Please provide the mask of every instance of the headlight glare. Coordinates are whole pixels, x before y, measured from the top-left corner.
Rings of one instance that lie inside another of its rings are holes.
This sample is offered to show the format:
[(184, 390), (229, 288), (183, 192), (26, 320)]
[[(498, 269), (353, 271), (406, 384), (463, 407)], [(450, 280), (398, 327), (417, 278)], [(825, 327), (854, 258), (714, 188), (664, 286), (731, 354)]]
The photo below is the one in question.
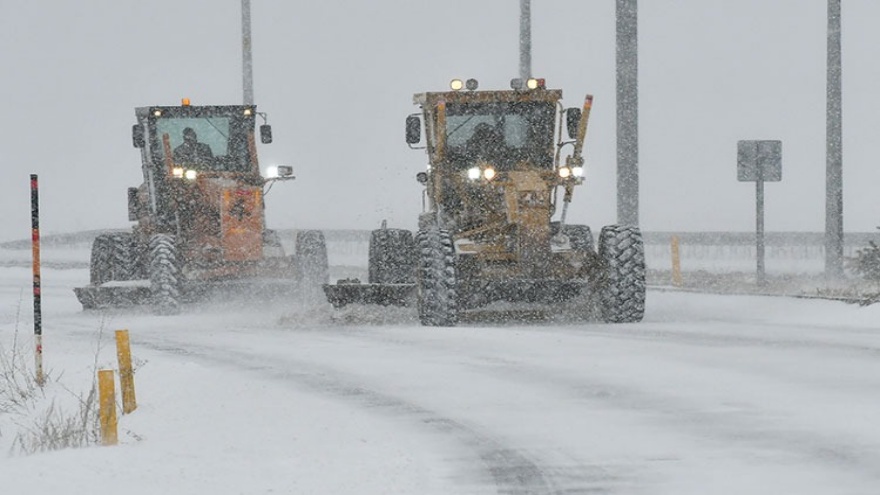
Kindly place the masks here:
[(278, 167), (276, 166), (269, 166), (266, 170), (266, 174), (267, 178), (271, 178), (270, 179), (279, 177)]
[(189, 169), (191, 170), (186, 170), (185, 174), (184, 172), (184, 177), (189, 180), (195, 180), (197, 177), (197, 170), (193, 170)]
[(572, 173), (571, 169), (567, 167), (562, 167), (558, 169), (558, 175), (562, 178), (564, 179), (570, 177)]
[(479, 167), (473, 167), (467, 170), (468, 179), (475, 180), (479, 179), (481, 175), (481, 171)]
[(572, 170), (572, 174), (576, 177), (583, 177), (584, 173), (584, 168), (579, 166), (577, 167), (573, 167)]
[(483, 171), (483, 176), (486, 180), (490, 180), (490, 181), (496, 176), (496, 172), (494, 168), (490, 167), (489, 167), (484, 170)]
[(181, 167), (174, 167), (172, 170), (172, 175), (176, 178), (182, 178), (184, 175), (184, 169)]

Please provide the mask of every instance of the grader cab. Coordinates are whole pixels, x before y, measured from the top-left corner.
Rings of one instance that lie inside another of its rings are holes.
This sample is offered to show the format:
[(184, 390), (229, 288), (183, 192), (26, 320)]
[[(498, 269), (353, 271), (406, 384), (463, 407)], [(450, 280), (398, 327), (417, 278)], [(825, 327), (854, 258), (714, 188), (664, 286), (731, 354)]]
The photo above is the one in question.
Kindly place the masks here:
[[(264, 197), (267, 186), (276, 181), (293, 178), (291, 167), (276, 167), (262, 177), (257, 157), (255, 132), (258, 113), (255, 106), (191, 106), (186, 98), (180, 106), (157, 106), (136, 108), (137, 123), (132, 128), (133, 145), (140, 150), (144, 182), (128, 190), (129, 220), (136, 222), (131, 232), (111, 232), (99, 235), (93, 242), (90, 271), (90, 285), (74, 290), (85, 309), (128, 305), (151, 304), (161, 313), (176, 313), (181, 302), (203, 298), (221, 290), (247, 296), (265, 292), (291, 293), (309, 284), (319, 287), (327, 281), (327, 257), (323, 234), (319, 231), (298, 231), (296, 241), (296, 256), (286, 256), (278, 234), (265, 228)], [(271, 128), (265, 123), (259, 127), (261, 143), (272, 142)]]
[[(453, 81), (451, 91), (415, 94), (414, 102), (422, 110), (406, 119), (406, 141), (411, 147), (424, 141), (429, 163), (427, 171), (417, 174), (417, 180), (425, 187), (426, 209), (419, 217), (417, 233), (387, 228), (374, 231), (370, 239), (369, 284), (341, 283), (324, 287), (328, 298), (337, 307), (356, 301), (385, 304), (416, 303), (422, 324), (445, 327), (457, 323), (459, 313), (501, 301), (527, 303), (548, 309), (562, 305), (576, 314), (612, 322), (637, 322), (643, 317), (645, 292), (644, 248), (638, 227), (613, 225), (602, 228), (597, 251), (589, 226), (566, 224), (566, 215), (575, 188), (584, 181), (584, 163), (582, 153), (593, 96), (586, 97), (582, 108), (561, 109), (562, 91), (545, 88), (544, 80), (513, 81), (511, 90), (477, 91), (477, 81)], [(563, 150), (571, 150), (562, 161)]]

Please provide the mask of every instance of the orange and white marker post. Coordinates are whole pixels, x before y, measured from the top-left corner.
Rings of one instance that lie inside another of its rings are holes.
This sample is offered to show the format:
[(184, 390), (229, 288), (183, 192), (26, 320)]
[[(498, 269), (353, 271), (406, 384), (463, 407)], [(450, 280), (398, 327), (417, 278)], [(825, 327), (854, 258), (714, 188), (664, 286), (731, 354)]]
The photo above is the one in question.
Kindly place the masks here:
[(42, 387), (46, 381), (43, 371), (42, 325), (41, 304), (40, 246), (39, 219), (39, 205), (38, 178), (37, 174), (30, 174), (31, 192), (31, 205), (33, 276), (33, 298), (34, 320), (35, 350), (35, 363), (36, 383)]

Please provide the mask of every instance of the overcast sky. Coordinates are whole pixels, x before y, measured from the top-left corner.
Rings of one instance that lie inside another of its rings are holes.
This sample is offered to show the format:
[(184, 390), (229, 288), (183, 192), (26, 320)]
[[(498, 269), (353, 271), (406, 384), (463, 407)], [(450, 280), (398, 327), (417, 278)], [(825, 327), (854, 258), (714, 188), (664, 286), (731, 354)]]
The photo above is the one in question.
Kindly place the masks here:
[[(506, 89), (518, 70), (518, 0), (395, 0), (295, 2), (280, 0), (252, 0), (255, 100), (273, 124), (275, 143), (260, 146), (261, 164), (293, 165), (298, 180), (276, 185), (267, 198), (270, 228), (375, 228), (386, 218), (392, 226), (415, 228), (422, 190), (413, 177), (426, 166), (425, 152), (409, 150), (403, 139), (405, 117), (414, 110), (412, 93), (445, 90), (451, 77), (477, 77), (482, 89)], [(236, 104), (241, 102), (240, 0), (152, 0), (148, 3), (111, 0), (17, 2), (0, 2), (0, 77), (5, 114), (0, 131), (0, 240), (26, 238), (29, 233), (28, 174), (40, 174), (43, 233), (127, 226), (126, 188), (142, 183), (138, 151), (130, 145), (135, 106), (173, 105), (188, 96), (194, 104)], [(755, 185), (736, 181), (736, 140), (779, 139), (783, 140), (783, 182), (767, 184), (766, 230), (824, 231), (826, 0), (644, 0), (639, 2), (641, 226), (645, 230), (754, 230)], [(586, 146), (587, 184), (577, 190), (571, 212), (573, 220), (597, 228), (615, 221), (615, 0), (533, 0), (533, 73), (564, 92), (566, 106), (579, 106), (587, 92), (596, 95)], [(879, 43), (880, 1), (843, 0), (844, 97), (844, 230), (871, 231), (880, 223), (878, 136), (880, 61), (874, 57)]]

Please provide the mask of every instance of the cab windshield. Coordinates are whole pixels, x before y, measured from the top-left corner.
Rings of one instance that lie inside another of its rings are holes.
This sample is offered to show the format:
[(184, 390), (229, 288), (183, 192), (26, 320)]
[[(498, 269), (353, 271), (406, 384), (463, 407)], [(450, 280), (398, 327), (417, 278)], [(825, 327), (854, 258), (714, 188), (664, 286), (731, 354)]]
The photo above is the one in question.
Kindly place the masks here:
[(155, 128), (159, 144), (158, 149), (161, 159), (165, 161), (164, 136), (168, 136), (172, 153), (172, 160), (177, 165), (202, 171), (233, 172), (247, 172), (250, 168), (250, 161), (246, 135), (242, 126), (236, 126), (232, 118), (224, 116), (217, 117), (178, 117), (157, 119)]
[(511, 170), (517, 163), (528, 161), (536, 166), (550, 168), (553, 162), (552, 149), (555, 109), (553, 103), (541, 102), (515, 102), (511, 103), (464, 103), (448, 104), (446, 111), (446, 147), (449, 160), (454, 164), (465, 167), (478, 160), (484, 160), (504, 170)]

